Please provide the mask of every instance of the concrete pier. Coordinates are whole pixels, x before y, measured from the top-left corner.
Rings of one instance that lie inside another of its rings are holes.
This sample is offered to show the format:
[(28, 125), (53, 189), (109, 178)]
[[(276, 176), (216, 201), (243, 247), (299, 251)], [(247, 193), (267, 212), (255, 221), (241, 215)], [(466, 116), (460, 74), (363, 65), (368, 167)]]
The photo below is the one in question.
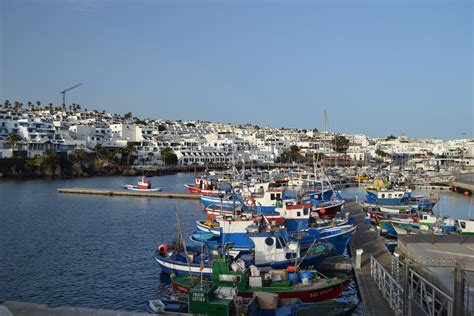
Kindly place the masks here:
[(357, 230), (352, 239), (349, 247), (354, 267), (356, 267), (356, 253), (357, 249), (363, 249), (360, 265), (360, 269), (356, 268), (354, 270), (361, 300), (362, 313), (365, 315), (375, 316), (380, 315), (395, 315), (387, 302), (383, 297), (371, 277), (370, 268), (370, 256), (373, 256), (388, 270), (391, 264), (391, 255), (380, 236), (378, 236), (377, 232), (368, 225), (364, 223), (365, 215), (360, 205), (354, 201), (346, 202), (346, 209), (356, 221), (357, 225)]
[(77, 187), (75, 188), (62, 188), (58, 189), (58, 193), (81, 194), (97, 195), (116, 196), (123, 196), (146, 197), (160, 198), (181, 199), (191, 199), (200, 200), (200, 194), (182, 193), (160, 192), (142, 192), (126, 190), (109, 189), (93, 188), (83, 188)]
[(0, 302), (0, 316), (62, 316), (66, 315), (83, 316), (87, 316), (91, 315), (98, 316), (140, 316), (151, 315), (148, 313), (143, 313), (126, 311), (114, 310), (97, 309), (73, 307), (48, 307), (47, 305), (12, 301), (7, 301), (3, 302)]

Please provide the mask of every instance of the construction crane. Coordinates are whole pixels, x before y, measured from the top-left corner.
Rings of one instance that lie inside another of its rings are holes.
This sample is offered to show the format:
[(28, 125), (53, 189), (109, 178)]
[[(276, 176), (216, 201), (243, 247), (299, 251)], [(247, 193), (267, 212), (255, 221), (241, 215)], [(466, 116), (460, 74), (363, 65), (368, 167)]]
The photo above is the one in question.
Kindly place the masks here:
[(80, 83), (76, 85), (64, 90), (59, 93), (62, 94), (63, 98), (63, 106), (67, 105), (66, 104), (65, 100), (66, 92), (76, 88), (82, 85), (82, 83)]

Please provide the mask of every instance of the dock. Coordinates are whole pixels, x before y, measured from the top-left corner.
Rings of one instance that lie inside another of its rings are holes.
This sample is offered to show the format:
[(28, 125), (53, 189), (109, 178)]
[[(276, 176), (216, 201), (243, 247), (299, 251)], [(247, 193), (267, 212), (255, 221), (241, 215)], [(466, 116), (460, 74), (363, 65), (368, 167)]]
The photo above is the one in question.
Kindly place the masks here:
[(94, 309), (90, 308), (60, 306), (62, 307), (50, 307), (44, 304), (37, 304), (24, 302), (10, 301), (6, 301), (4, 302), (0, 302), (0, 316), (12, 316), (16, 315), (27, 316), (61, 316), (66, 315), (85, 316), (89, 315), (102, 316), (143, 316), (150, 315), (149, 313), (135, 312), (119, 310)]
[(93, 195), (116, 196), (126, 196), (154, 198), (182, 199), (192, 199), (199, 200), (200, 196), (199, 194), (168, 192), (141, 192), (126, 190), (113, 189), (91, 188), (86, 188), (76, 187), (74, 188), (59, 188), (58, 191), (59, 193), (68, 194), (82, 194)]
[[(365, 215), (360, 205), (355, 201), (348, 201), (345, 207), (357, 224), (357, 230), (352, 239), (349, 247), (353, 263), (356, 280), (358, 285), (361, 302), (362, 314), (371, 316), (384, 315), (395, 315), (379, 290), (377, 285), (373, 280), (371, 276), (370, 257), (371, 255), (384, 267), (388, 270), (391, 265), (391, 256), (382, 239), (378, 235), (377, 231), (369, 225), (364, 223)], [(361, 265), (360, 269), (356, 268), (355, 258), (357, 249), (363, 249)]]

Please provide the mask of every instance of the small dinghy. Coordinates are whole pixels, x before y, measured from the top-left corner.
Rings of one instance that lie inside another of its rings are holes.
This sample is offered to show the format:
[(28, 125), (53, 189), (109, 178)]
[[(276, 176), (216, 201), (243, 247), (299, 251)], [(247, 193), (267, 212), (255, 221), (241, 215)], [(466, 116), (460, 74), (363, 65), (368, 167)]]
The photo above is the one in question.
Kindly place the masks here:
[(154, 300), (150, 300), (149, 303), (149, 308), (155, 313), (162, 314), (160, 313), (168, 312), (183, 313), (187, 313), (188, 311), (188, 305), (187, 303), (175, 300), (164, 300), (156, 299)]

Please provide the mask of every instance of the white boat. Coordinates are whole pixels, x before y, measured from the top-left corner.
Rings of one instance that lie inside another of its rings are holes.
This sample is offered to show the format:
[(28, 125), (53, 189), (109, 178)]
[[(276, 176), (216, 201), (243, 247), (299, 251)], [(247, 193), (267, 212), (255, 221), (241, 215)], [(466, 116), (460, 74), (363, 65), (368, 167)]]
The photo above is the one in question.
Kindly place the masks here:
[(162, 187), (157, 187), (153, 188), (151, 187), (151, 183), (150, 181), (145, 179), (145, 177), (141, 177), (143, 178), (138, 182), (138, 185), (129, 185), (131, 184), (122, 185), (122, 189), (123, 188), (127, 190), (141, 192), (158, 192), (162, 191)]
[(474, 220), (470, 220), (456, 219), (455, 221), (455, 225), (460, 233), (466, 235), (474, 235)]

